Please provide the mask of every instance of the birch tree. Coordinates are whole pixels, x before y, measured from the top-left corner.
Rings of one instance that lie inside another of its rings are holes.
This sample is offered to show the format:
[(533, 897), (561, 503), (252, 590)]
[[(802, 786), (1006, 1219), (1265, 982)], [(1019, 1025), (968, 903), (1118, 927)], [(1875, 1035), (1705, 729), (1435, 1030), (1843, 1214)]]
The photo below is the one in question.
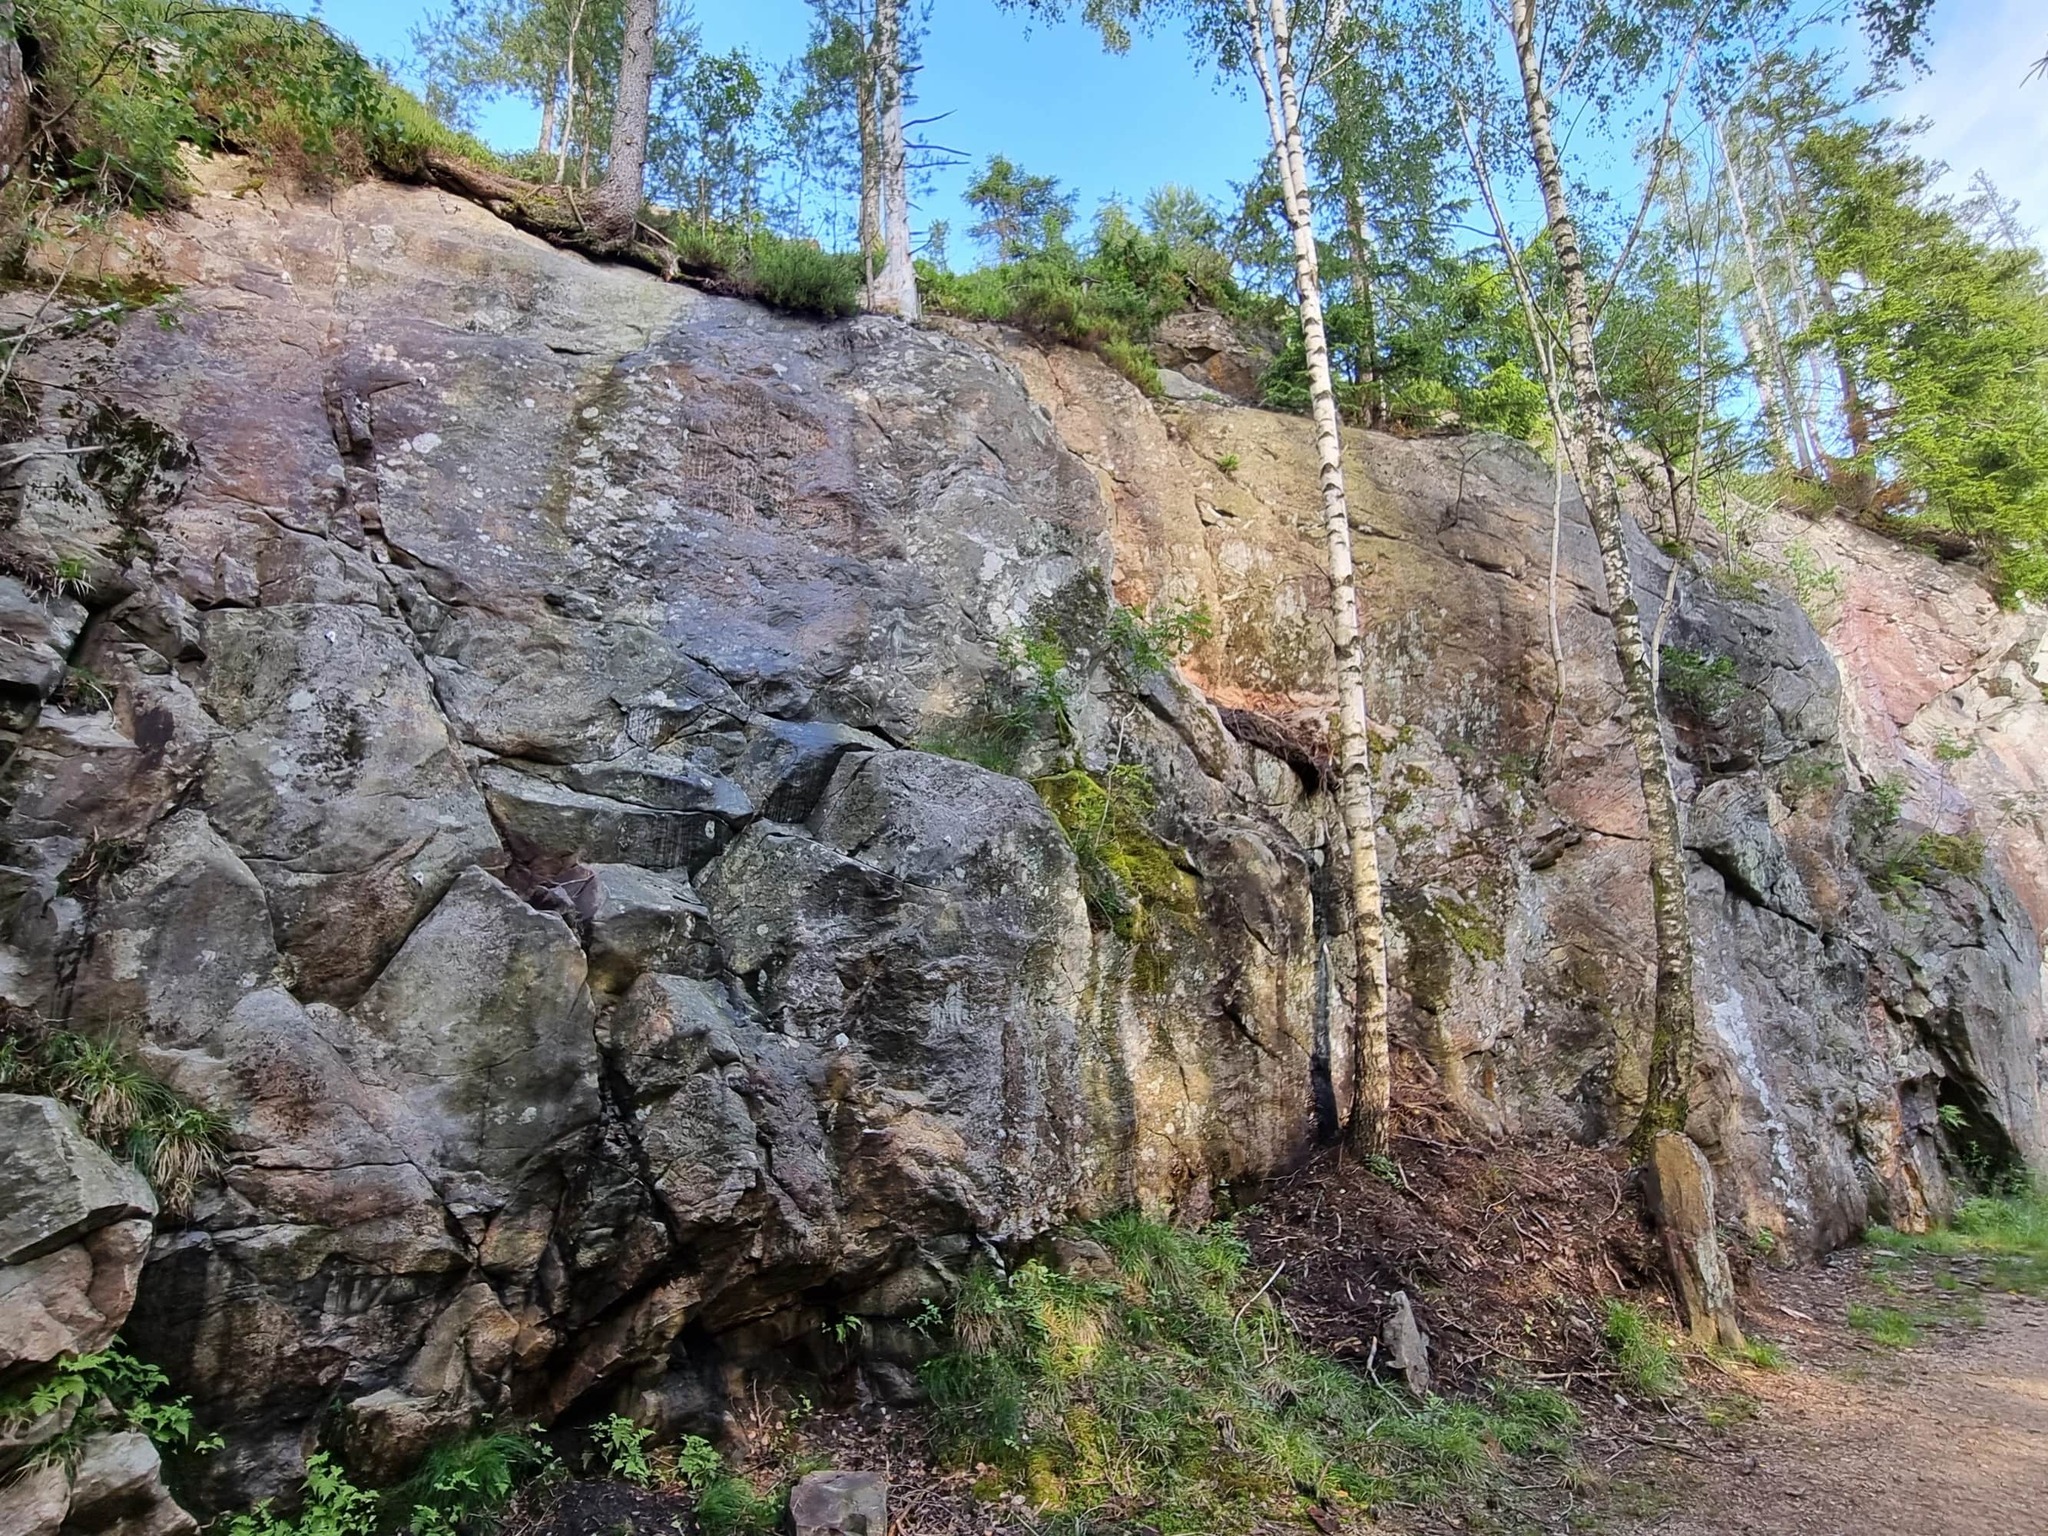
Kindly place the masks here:
[[(1249, 76), (1263, 106), (1292, 254), (1295, 297), (1306, 352), (1327, 559), (1338, 691), (1335, 798), (1346, 842), (1356, 968), (1354, 1092), (1348, 1131), (1352, 1145), (1366, 1155), (1387, 1155), (1391, 1141), (1391, 1086), (1387, 950), (1378, 855), (1363, 641), (1337, 399), (1333, 380), (1304, 131), (1304, 91), (1310, 75), (1298, 47), (1339, 46), (1351, 18), (1340, 0), (1086, 0), (1081, 10), (1112, 49), (1127, 46), (1131, 28), (1171, 17), (1183, 22), (1198, 58), (1226, 75)], [(1033, 0), (1033, 8), (1048, 15), (1066, 12), (1065, 0)]]

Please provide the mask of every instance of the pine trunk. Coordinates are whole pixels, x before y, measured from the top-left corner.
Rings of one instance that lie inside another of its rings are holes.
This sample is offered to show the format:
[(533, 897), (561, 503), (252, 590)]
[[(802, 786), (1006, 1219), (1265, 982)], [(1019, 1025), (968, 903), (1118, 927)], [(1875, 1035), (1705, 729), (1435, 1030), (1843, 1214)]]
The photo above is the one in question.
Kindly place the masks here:
[(857, 239), (862, 264), (863, 308), (874, 309), (877, 295), (876, 252), (882, 240), (881, 179), (882, 158), (876, 61), (879, 50), (875, 31), (871, 29), (859, 69), (856, 97), (856, 125), (859, 144), (860, 176)]
[(872, 308), (914, 320), (920, 315), (910, 237), (907, 159), (904, 131), (904, 93), (900, 23), (900, 0), (877, 0), (876, 71), (880, 102), (880, 134), (884, 262), (875, 286)]
[(1348, 846), (1356, 967), (1354, 1095), (1349, 1130), (1351, 1145), (1366, 1155), (1387, 1155), (1391, 1144), (1391, 1083), (1387, 953), (1381, 891), (1360, 614), (1353, 563), (1339, 417), (1330, 364), (1300, 122), (1301, 115), (1286, 0), (1266, 0), (1262, 19), (1258, 0), (1242, 0), (1255, 69), (1266, 106), (1292, 239), (1298, 304), (1307, 361), (1330, 574), (1338, 689), (1338, 759), (1336, 799)]
[(1655, 687), (1624, 539), (1624, 517), (1616, 477), (1617, 445), (1598, 376), (1585, 260), (1555, 142), (1537, 48), (1534, 0), (1516, 0), (1513, 29), (1531, 151), (1537, 169), (1566, 307), (1568, 357), (1581, 429), (1587, 510), (1598, 541), (1625, 701), (1625, 723), (1635, 752), (1645, 805), (1657, 955), (1654, 1022), (1648, 1088), (1634, 1140), (1639, 1150), (1646, 1148), (1657, 1131), (1685, 1129), (1696, 1036), (1692, 944), (1678, 808), (1655, 698)]
[(644, 198), (643, 187), (658, 18), (659, 0), (628, 0), (619, 80), (613, 109), (610, 144), (604, 178), (592, 202), (591, 223), (602, 239), (619, 246), (632, 243)]

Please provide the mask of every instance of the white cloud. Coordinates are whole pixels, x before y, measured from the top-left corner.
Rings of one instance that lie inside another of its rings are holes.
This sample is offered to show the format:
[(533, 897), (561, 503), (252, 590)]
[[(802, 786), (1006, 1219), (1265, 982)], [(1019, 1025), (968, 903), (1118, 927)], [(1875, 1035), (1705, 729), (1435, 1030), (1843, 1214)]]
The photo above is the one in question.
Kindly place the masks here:
[(2048, 51), (2048, 11), (2039, 0), (1954, 0), (1936, 11), (1929, 72), (1882, 105), (1887, 114), (1906, 119), (1925, 116), (1930, 125), (1920, 149), (1951, 167), (1945, 190), (1961, 193), (1979, 168), (1987, 173), (2005, 197), (2018, 201), (2022, 221), (2034, 229), (2038, 243), (2048, 240), (2048, 78), (2025, 79), (2032, 63)]

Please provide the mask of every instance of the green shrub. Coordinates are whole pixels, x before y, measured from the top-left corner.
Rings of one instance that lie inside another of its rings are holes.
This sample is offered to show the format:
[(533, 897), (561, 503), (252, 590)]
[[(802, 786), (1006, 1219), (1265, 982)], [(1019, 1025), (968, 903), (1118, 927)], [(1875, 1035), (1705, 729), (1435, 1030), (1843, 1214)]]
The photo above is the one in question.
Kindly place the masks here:
[(1128, 1213), (1087, 1229), (1116, 1262), (1112, 1279), (1083, 1281), (1028, 1261), (1007, 1277), (985, 1268), (970, 1272), (953, 1306), (951, 1349), (925, 1367), (939, 1441), (951, 1460), (984, 1468), (983, 1492), (1014, 1488), (1051, 1513), (1076, 1521), (1101, 1513), (1167, 1534), (1265, 1528), (1325, 1499), (1364, 1505), (1482, 1481), (1504, 1456), (1563, 1452), (1576, 1416), (1558, 1394), (1530, 1389), (1499, 1389), (1485, 1401), (1411, 1400), (1308, 1349), (1295, 1337), (1267, 1287), (1248, 1271), (1246, 1246), (1227, 1223), (1186, 1232)]
[(378, 1530), (379, 1502), (376, 1495), (353, 1485), (331, 1455), (322, 1451), (308, 1460), (299, 1512), (291, 1518), (273, 1513), (271, 1499), (258, 1503), (251, 1511), (226, 1517), (226, 1536), (374, 1536)]
[[(141, 1431), (164, 1453), (209, 1451), (219, 1447), (218, 1437), (199, 1438), (188, 1398), (167, 1399), (163, 1395), (169, 1384), (166, 1374), (152, 1363), (138, 1359), (117, 1339), (103, 1350), (87, 1355), (62, 1357), (35, 1381), (0, 1395), (0, 1430), (27, 1425), (66, 1405), (81, 1408), (97, 1402), (105, 1404), (116, 1426)], [(82, 1412), (67, 1432), (37, 1448), (38, 1460), (67, 1459), (99, 1420)]]
[(1897, 1308), (1872, 1306), (1861, 1302), (1850, 1305), (1847, 1314), (1848, 1325), (1885, 1348), (1907, 1348), (1919, 1344), (1924, 1338), (1923, 1319)]
[(1667, 645), (1661, 651), (1659, 680), (1662, 691), (1684, 709), (1707, 723), (1719, 723), (1746, 691), (1732, 658), (1715, 656)]
[(612, 1476), (643, 1487), (651, 1485), (655, 1478), (655, 1469), (646, 1447), (654, 1431), (638, 1425), (625, 1415), (611, 1414), (594, 1426), (593, 1437), (598, 1455)]
[(178, 161), (179, 144), (244, 152), (270, 167), (315, 184), (353, 179), (377, 170), (403, 176), (419, 175), (429, 150), (442, 149), (487, 163), (494, 158), (482, 144), (452, 131), (321, 24), (255, 8), (191, 4), (183, 0), (16, 0), (17, 26), (32, 41), (47, 136), (36, 147), (38, 175), (55, 195), (85, 198), (99, 207), (158, 208), (181, 202), (188, 193)]
[(745, 274), (754, 296), (770, 306), (790, 312), (833, 318), (853, 315), (860, 307), (862, 273), (857, 255), (826, 252), (810, 242), (763, 234), (755, 236), (745, 262)]

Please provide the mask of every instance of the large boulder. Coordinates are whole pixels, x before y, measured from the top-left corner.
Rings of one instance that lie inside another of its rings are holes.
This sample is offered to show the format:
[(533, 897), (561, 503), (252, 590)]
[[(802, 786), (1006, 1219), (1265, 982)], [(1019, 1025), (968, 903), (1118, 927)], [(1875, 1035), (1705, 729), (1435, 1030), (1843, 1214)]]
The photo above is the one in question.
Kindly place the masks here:
[(113, 1159), (86, 1135), (71, 1111), (52, 1099), (0, 1093), (0, 1374), (102, 1349), (111, 1341), (130, 1312), (157, 1203), (142, 1176)]

